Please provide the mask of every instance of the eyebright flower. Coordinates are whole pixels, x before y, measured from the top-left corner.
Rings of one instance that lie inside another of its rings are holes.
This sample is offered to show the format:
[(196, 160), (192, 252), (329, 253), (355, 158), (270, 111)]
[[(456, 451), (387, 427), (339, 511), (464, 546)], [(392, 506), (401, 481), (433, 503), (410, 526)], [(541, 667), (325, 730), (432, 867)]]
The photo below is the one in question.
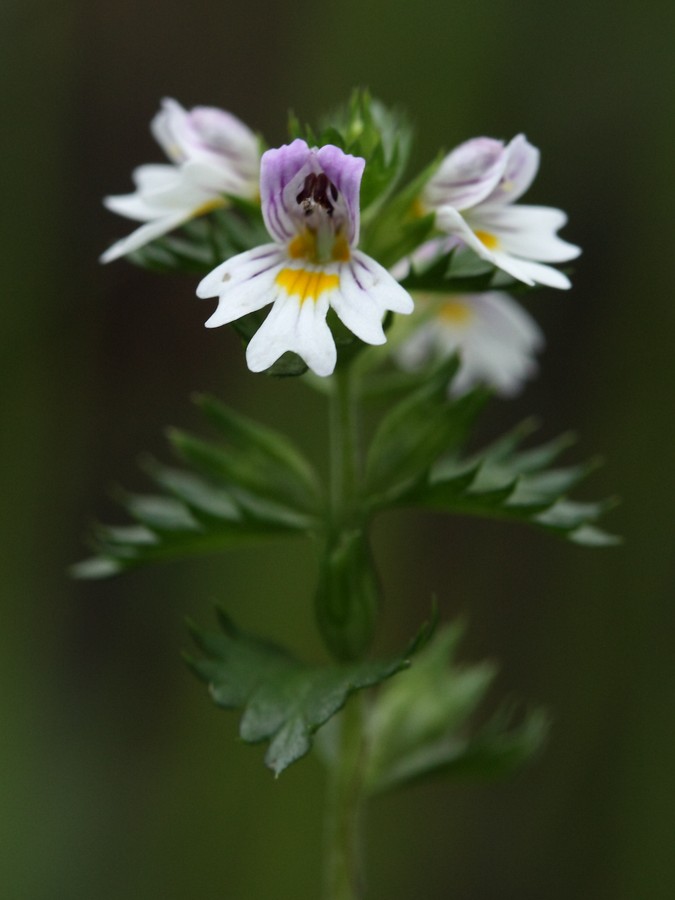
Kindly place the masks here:
[(461, 366), (451, 385), (453, 394), (462, 394), (479, 383), (488, 385), (504, 396), (513, 396), (521, 389), (523, 382), (534, 374), (538, 368), (533, 355), (544, 346), (543, 335), (536, 323), (509, 295), (502, 292), (488, 292), (480, 294), (459, 295), (445, 298), (441, 303), (426, 310), (422, 300), (423, 310), (432, 314), (401, 346), (395, 354), (401, 366), (408, 369), (417, 369), (431, 356), (447, 357), (458, 351), (461, 357)]
[[(572, 285), (566, 276), (551, 266), (542, 264), (565, 262), (578, 256), (581, 249), (557, 237), (556, 232), (568, 221), (565, 213), (557, 209), (540, 206), (512, 205), (530, 186), (539, 168), (540, 152), (520, 133), (506, 146), (500, 141), (483, 137), (467, 141), (447, 155), (424, 189), (420, 203), (423, 212), (436, 212), (435, 222), (438, 229), (460, 239), (481, 257), (518, 280), (530, 285), (537, 283), (557, 288), (568, 288)], [(439, 253), (446, 249), (442, 238), (437, 240)]]
[(162, 108), (151, 123), (151, 131), (172, 164), (150, 164), (137, 167), (132, 175), (137, 191), (127, 195), (107, 197), (103, 202), (110, 210), (131, 219), (145, 223), (125, 238), (112, 245), (101, 257), (102, 262), (108, 262), (135, 250), (191, 219), (207, 213), (227, 203), (227, 196), (253, 200), (258, 196), (258, 176), (260, 156), (259, 142), (254, 133), (236, 117), (217, 108), (197, 107), (187, 112), (176, 100), (164, 99)]
[(226, 260), (202, 280), (197, 289), (198, 297), (219, 299), (218, 307), (205, 325), (216, 328), (273, 303), (267, 317), (248, 345), (246, 353), (248, 367), (255, 372), (266, 370), (286, 351), (295, 351), (318, 376), (331, 375), (336, 363), (336, 346), (325, 316), (331, 306), (345, 326), (367, 344), (383, 344), (386, 339), (381, 323), (386, 311), (409, 313), (414, 309), (411, 297), (381, 265), (357, 249), (359, 234), (359, 191), (365, 161), (331, 145), (311, 149), (304, 140), (298, 139), (289, 144), (262, 154), (260, 188), (264, 223), (274, 241)]

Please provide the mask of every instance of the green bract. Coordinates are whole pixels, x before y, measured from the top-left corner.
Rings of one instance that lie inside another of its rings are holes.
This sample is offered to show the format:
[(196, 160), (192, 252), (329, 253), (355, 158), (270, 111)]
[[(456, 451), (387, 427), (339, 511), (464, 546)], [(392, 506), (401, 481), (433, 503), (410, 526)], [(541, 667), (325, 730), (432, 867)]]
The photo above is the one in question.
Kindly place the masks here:
[(226, 709), (241, 709), (240, 737), (248, 743), (270, 742), (265, 758), (266, 765), (278, 774), (309, 751), (314, 733), (340, 710), (352, 693), (378, 684), (407, 666), (415, 645), (402, 655), (385, 661), (368, 661), (325, 666), (309, 666), (296, 660), (283, 648), (240, 631), (223, 611), (219, 611), (221, 633), (206, 633), (192, 626), (192, 635), (203, 656), (199, 659), (188, 657), (189, 664), (198, 677), (208, 683), (211, 696), (218, 705)]
[[(466, 454), (462, 451), (476, 417), (489, 395), (482, 388), (455, 399), (446, 390), (459, 361), (453, 360), (420, 374), (396, 374), (389, 387), (393, 396), (405, 395), (384, 413), (367, 450), (365, 468), (355, 499), (362, 527), (375, 513), (398, 507), (416, 507), (436, 512), (513, 520), (551, 531), (576, 542), (597, 545), (617, 541), (596, 526), (597, 520), (615, 501), (583, 502), (569, 499), (568, 492), (597, 467), (597, 461), (563, 467), (552, 465), (573, 440), (569, 435), (535, 448), (522, 449), (522, 444), (534, 426), (530, 421), (481, 451)], [(217, 440), (206, 440), (176, 429), (168, 433), (173, 451), (188, 468), (179, 469), (148, 460), (143, 465), (161, 493), (142, 495), (119, 492), (119, 499), (135, 523), (121, 526), (97, 526), (90, 537), (97, 556), (74, 567), (79, 577), (103, 577), (145, 563), (221, 551), (242, 543), (286, 536), (326, 537), (325, 515), (330, 501), (311, 464), (285, 435), (247, 419), (209, 397), (196, 400), (217, 433)], [(361, 544), (353, 537), (331, 537), (323, 569), (356, 573), (354, 566), (338, 566), (339, 559), (352, 558), (345, 548)], [(365, 573), (356, 580), (374, 584), (370, 596), (375, 598), (374, 576)], [(379, 381), (380, 394), (387, 394), (387, 384)], [(355, 568), (367, 573), (364, 562)], [(335, 609), (334, 600), (325, 609)]]
[(441, 629), (415, 657), (411, 668), (380, 689), (370, 711), (368, 723), (368, 751), (365, 782), (369, 791), (378, 792), (435, 775), (494, 777), (517, 767), (534, 755), (541, 745), (547, 733), (547, 715), (541, 710), (530, 711), (514, 725), (515, 709), (504, 706), (481, 728), (471, 727), (471, 718), (482, 703), (496, 674), (496, 667), (488, 661), (465, 667), (455, 662), (456, 649), (464, 629), (459, 623)]

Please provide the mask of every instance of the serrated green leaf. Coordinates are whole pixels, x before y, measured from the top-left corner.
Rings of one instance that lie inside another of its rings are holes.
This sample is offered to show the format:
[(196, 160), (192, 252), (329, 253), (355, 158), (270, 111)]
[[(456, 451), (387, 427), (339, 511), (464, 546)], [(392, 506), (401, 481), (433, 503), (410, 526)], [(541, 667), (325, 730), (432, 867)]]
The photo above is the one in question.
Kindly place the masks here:
[(72, 574), (84, 578), (106, 577), (146, 563), (164, 561), (220, 551), (246, 543), (277, 537), (315, 533), (319, 508), (323, 502), (313, 469), (289, 439), (223, 407), (211, 398), (201, 398), (198, 403), (228, 443), (217, 444), (180, 431), (171, 431), (171, 442), (175, 451), (192, 471), (179, 469), (146, 459), (142, 465), (163, 494), (141, 494), (116, 491), (117, 498), (137, 525), (97, 526), (92, 529), (91, 542), (96, 556), (76, 565)]
[(539, 524), (563, 530), (570, 530), (575, 529), (588, 522), (596, 520), (609, 505), (605, 502), (577, 502), (564, 499), (559, 499), (546, 510), (537, 516), (536, 520)]
[(165, 562), (225, 551), (250, 543), (303, 533), (298, 523), (291, 521), (286, 511), (257, 507), (252, 500), (248, 510), (242, 511), (238, 520), (223, 519), (194, 515), (194, 523), (185, 530), (158, 527), (154, 530), (140, 526), (98, 526), (94, 529), (91, 540), (95, 556), (74, 565), (70, 571), (77, 578), (103, 578), (151, 563)]
[(533, 423), (528, 421), (491, 444), (483, 450), (466, 457), (455, 454), (442, 460), (432, 468), (427, 481), (414, 492), (402, 496), (401, 502), (406, 503), (413, 501), (423, 507), (440, 511), (526, 522), (562, 535), (580, 544), (600, 546), (616, 543), (616, 539), (591, 526), (603, 514), (614, 505), (614, 501), (582, 503), (568, 499), (566, 494), (598, 466), (597, 460), (572, 466), (547, 468), (574, 439), (568, 434), (534, 448), (519, 450), (521, 442), (533, 429)]
[(71, 577), (82, 580), (96, 580), (113, 576), (119, 574), (124, 571), (124, 567), (119, 560), (107, 557), (96, 556), (82, 561), (71, 566), (69, 570)]
[(228, 447), (213, 443), (173, 428), (169, 433), (170, 442), (179, 456), (199, 472), (218, 483), (226, 484), (231, 495), (240, 498), (239, 505), (249, 506), (249, 497), (265, 502), (270, 508), (285, 509), (299, 527), (310, 527), (313, 523), (312, 513), (317, 511), (317, 498), (304, 495), (297, 495), (289, 476), (288, 482), (272, 480), (281, 467), (259, 465), (259, 459), (252, 454), (249, 458), (245, 453), (231, 451)]
[(122, 494), (121, 501), (131, 516), (149, 529), (156, 531), (177, 532), (198, 531), (200, 527), (197, 521), (186, 506), (174, 498), (158, 495)]
[(595, 547), (601, 547), (616, 546), (622, 543), (622, 537), (608, 533), (592, 525), (582, 525), (566, 534), (567, 538), (573, 542), (584, 546)]
[(237, 522), (241, 520), (242, 514), (231, 493), (206, 482), (192, 473), (162, 465), (153, 460), (144, 462), (144, 467), (156, 483), (183, 502), (196, 513), (221, 519)]
[(223, 436), (246, 462), (248, 470), (255, 470), (255, 479), (235, 480), (275, 499), (286, 500), (299, 509), (317, 511), (323, 501), (322, 493), (317, 475), (313, 467), (292, 441), (284, 434), (240, 414), (208, 395), (195, 398), (199, 407)]
[(470, 721), (483, 701), (496, 673), (495, 665), (486, 662), (462, 667), (455, 662), (456, 650), (464, 628), (456, 623), (439, 631), (432, 641), (413, 659), (408, 670), (381, 687), (371, 708), (368, 725), (369, 741), (366, 763), (366, 782), (369, 792), (376, 793), (432, 776), (468, 774), (483, 777), (504, 774), (529, 759), (541, 745), (546, 731), (546, 717), (540, 710), (526, 716), (518, 726), (513, 724), (513, 710), (505, 707), (483, 727), (471, 730)]
[(408, 784), (417, 783), (439, 777), (489, 779), (504, 777), (517, 770), (537, 756), (546, 740), (550, 725), (549, 715), (542, 709), (535, 709), (526, 713), (522, 721), (514, 723), (509, 707), (505, 707), (505, 712), (498, 714), (492, 722), (473, 737), (461, 736), (450, 736), (425, 746), (391, 768), (386, 776), (371, 785), (371, 792), (379, 793)]
[(407, 396), (389, 411), (382, 420), (369, 447), (366, 464), (366, 491), (371, 497), (372, 505), (388, 504), (406, 495), (410, 488), (425, 478), (429, 468), (443, 452), (448, 452), (463, 440), (472, 421), (488, 396), (484, 390), (478, 389), (457, 399), (450, 398), (448, 387), (459, 365), (455, 358), (444, 362), (433, 371), (422, 386)]
[(307, 665), (297, 660), (281, 647), (239, 630), (225, 614), (220, 612), (221, 633), (205, 633), (193, 627), (193, 637), (203, 656), (199, 659), (188, 658), (188, 663), (197, 676), (208, 684), (215, 703), (225, 709), (241, 709), (240, 735), (244, 741), (251, 743), (270, 741), (264, 762), (278, 775), (310, 750), (314, 733), (342, 708), (352, 693), (381, 683), (408, 665), (407, 654), (384, 661), (370, 661), (320, 667)]

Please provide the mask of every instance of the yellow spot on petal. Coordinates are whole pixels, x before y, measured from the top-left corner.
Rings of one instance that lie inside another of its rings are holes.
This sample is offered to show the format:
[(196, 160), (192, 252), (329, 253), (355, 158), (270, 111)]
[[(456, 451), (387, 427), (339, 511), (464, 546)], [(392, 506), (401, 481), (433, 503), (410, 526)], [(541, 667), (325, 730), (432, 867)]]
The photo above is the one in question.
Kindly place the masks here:
[(291, 259), (303, 259), (316, 264), (321, 264), (331, 261), (347, 262), (350, 258), (350, 249), (348, 241), (340, 231), (334, 237), (330, 237), (319, 244), (316, 233), (306, 228), (288, 243), (288, 253)]
[(316, 302), (324, 292), (333, 290), (339, 286), (339, 275), (326, 273), (319, 270), (312, 270), (283, 268), (276, 277), (275, 282), (279, 286), (290, 296), (297, 296), (302, 304), (307, 298)]
[(338, 234), (335, 239), (332, 251), (332, 258), (334, 261), (345, 262), (349, 261), (350, 257), (350, 249), (348, 241), (342, 234)]
[(466, 303), (460, 300), (452, 300), (444, 303), (439, 310), (438, 314), (441, 319), (446, 321), (453, 325), (460, 326), (466, 326), (471, 320), (474, 314), (472, 308)]
[(499, 240), (497, 236), (493, 234), (479, 230), (474, 231), (475, 235), (487, 249), (492, 250), (497, 249), (499, 245)]
[(293, 259), (313, 259), (316, 255), (316, 236), (311, 232), (306, 230), (295, 236), (288, 245), (288, 250), (289, 256)]
[(195, 218), (208, 214), (216, 209), (221, 208), (227, 205), (227, 201), (223, 198), (216, 198), (206, 202), (192, 211), (192, 216)]

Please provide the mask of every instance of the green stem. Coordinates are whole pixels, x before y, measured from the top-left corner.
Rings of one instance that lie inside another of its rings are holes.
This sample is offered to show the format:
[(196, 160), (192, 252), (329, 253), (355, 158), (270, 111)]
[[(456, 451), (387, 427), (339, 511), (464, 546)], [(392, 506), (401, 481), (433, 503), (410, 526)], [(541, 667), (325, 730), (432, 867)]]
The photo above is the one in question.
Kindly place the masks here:
[(331, 460), (331, 500), (333, 527), (338, 530), (352, 513), (358, 482), (358, 447), (356, 413), (353, 378), (350, 366), (347, 364), (336, 369), (330, 407), (330, 431), (329, 435)]
[[(330, 497), (331, 509), (327, 538), (331, 550), (320, 591), (319, 620), (328, 648), (339, 658), (359, 658), (368, 641), (360, 636), (364, 588), (361, 573), (363, 567), (353, 535), (363, 531), (358, 509), (359, 463), (354, 375), (348, 362), (335, 370), (330, 403)], [(340, 715), (340, 734), (335, 762), (331, 771), (327, 796), (324, 862), (324, 900), (358, 900), (362, 895), (360, 885), (360, 843), (359, 824), (362, 790), (363, 740), (363, 699), (353, 695)]]
[(360, 823), (362, 800), (363, 735), (363, 697), (354, 695), (343, 710), (340, 721), (339, 756), (335, 763), (328, 789), (324, 862), (324, 900), (359, 900), (362, 896), (362, 884), (360, 846)]

